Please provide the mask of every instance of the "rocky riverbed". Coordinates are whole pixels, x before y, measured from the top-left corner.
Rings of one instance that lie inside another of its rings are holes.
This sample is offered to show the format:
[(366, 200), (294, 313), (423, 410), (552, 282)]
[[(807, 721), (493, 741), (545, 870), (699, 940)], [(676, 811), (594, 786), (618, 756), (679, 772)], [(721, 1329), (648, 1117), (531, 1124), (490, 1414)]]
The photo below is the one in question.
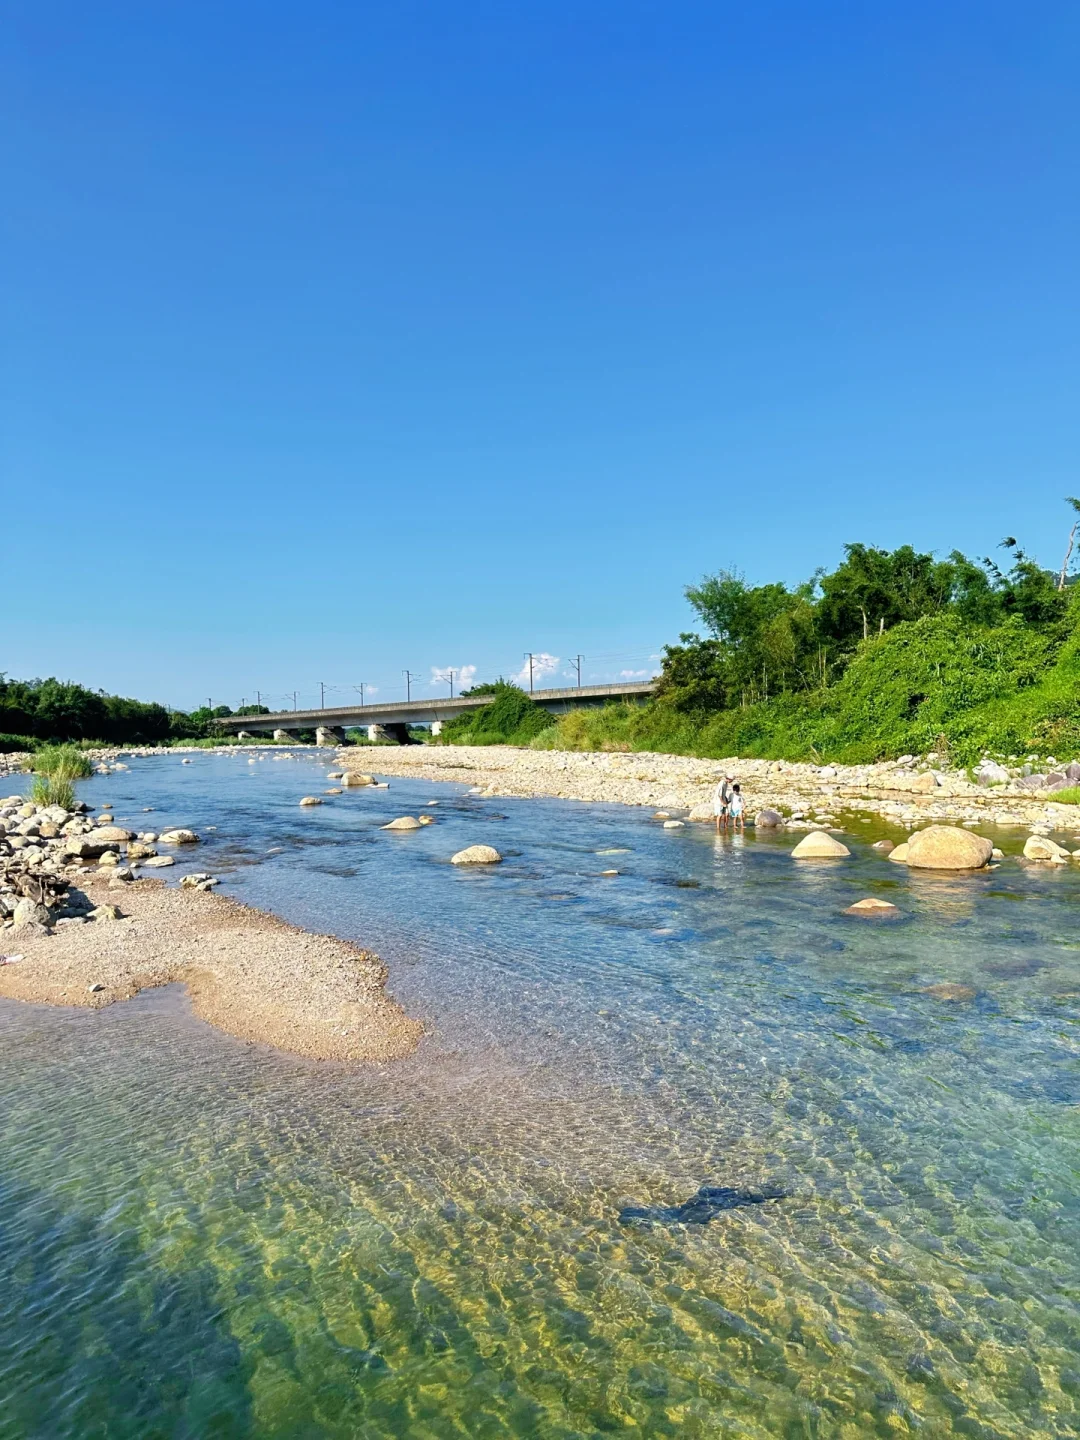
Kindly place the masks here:
[(1047, 775), (1014, 773), (991, 763), (983, 770), (984, 784), (966, 774), (911, 757), (865, 766), (814, 765), (733, 757), (716, 761), (661, 754), (536, 751), (507, 747), (426, 746), (346, 748), (337, 753), (342, 769), (469, 784), (489, 796), (548, 797), (655, 807), (686, 814), (690, 820), (712, 820), (712, 790), (719, 779), (732, 774), (742, 785), (750, 817), (765, 807), (778, 811), (789, 829), (808, 828), (844, 811), (875, 815), (902, 828), (929, 822), (971, 823), (1080, 834), (1080, 806), (1055, 803), (1053, 794), (1080, 772), (1077, 763)]
[(135, 872), (171, 866), (175, 849), (197, 845), (199, 836), (187, 829), (138, 834), (112, 823), (108, 813), (95, 818), (11, 796), (0, 804), (0, 996), (41, 1003), (98, 1007), (131, 997), (143, 989), (174, 982), (186, 983), (195, 1008), (203, 1018), (235, 1037), (318, 1059), (380, 1061), (403, 1057), (414, 1050), (423, 1031), (386, 992), (386, 969), (376, 955), (334, 937), (308, 933), (270, 915), (212, 894), (213, 875), (187, 874), (176, 889)]

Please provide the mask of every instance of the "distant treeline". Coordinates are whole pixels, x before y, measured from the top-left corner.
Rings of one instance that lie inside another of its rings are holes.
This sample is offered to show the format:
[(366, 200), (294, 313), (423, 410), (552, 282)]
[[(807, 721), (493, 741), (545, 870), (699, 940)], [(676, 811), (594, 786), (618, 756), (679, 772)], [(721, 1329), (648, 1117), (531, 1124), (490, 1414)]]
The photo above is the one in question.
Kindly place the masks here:
[[(42, 743), (96, 741), (111, 745), (167, 744), (175, 740), (207, 738), (214, 733), (213, 720), (235, 713), (226, 707), (202, 708), (189, 713), (170, 709), (162, 705), (121, 697), (52, 678), (21, 681), (0, 676), (0, 748), (5, 750), (30, 749)], [(235, 714), (269, 714), (265, 707), (244, 706)]]

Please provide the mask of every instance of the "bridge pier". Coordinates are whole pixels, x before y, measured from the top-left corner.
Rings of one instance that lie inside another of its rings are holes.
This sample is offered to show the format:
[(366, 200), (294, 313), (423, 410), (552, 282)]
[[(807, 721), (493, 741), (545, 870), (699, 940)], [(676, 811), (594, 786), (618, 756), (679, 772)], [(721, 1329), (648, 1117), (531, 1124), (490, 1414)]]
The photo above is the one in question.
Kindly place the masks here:
[(345, 744), (345, 736), (343, 727), (325, 726), (318, 726), (316, 730), (316, 746), (336, 747)]

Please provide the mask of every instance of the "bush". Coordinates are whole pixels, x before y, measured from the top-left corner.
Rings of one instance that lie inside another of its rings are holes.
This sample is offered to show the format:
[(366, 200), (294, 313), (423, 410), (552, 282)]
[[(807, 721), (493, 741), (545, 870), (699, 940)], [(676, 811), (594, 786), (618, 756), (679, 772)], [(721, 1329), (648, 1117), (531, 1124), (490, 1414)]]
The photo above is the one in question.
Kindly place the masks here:
[(526, 692), (512, 684), (500, 682), (484, 690), (496, 697), (482, 708), (456, 716), (444, 727), (441, 738), (445, 743), (483, 745), (502, 744), (525, 746), (555, 723), (553, 716), (541, 706), (534, 703)]
[(31, 736), (14, 734), (0, 733), (0, 753), (13, 753), (32, 752), (36, 747), (37, 743)]
[(70, 780), (56, 778), (52, 776), (35, 775), (31, 783), (27, 798), (36, 805), (45, 806), (57, 805), (68, 811), (74, 810), (76, 802), (75, 790)]
[(59, 781), (70, 781), (90, 777), (93, 773), (93, 767), (87, 755), (74, 745), (44, 746), (33, 755), (32, 768), (40, 776), (46, 776)]

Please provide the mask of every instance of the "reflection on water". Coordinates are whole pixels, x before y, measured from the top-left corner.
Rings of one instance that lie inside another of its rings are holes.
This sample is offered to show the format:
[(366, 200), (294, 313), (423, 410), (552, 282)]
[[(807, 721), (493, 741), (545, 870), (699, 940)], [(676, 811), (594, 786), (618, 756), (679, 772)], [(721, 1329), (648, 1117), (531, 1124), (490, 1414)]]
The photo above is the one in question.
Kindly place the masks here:
[[(364, 940), (390, 961), (394, 994), (434, 1027), (418, 1056), (401, 1065), (350, 1072), (249, 1048), (200, 1024), (174, 989), (91, 1014), (0, 1004), (0, 1436), (594, 1437), (633, 1428), (648, 1436), (1075, 1435), (1080, 1432), (1080, 1063), (1080, 963), (1074, 921), (1080, 876), (1007, 866), (977, 878), (898, 874), (859, 838), (852, 862), (795, 867), (782, 840), (720, 841), (704, 826), (665, 832), (643, 812), (542, 801), (502, 805), (420, 781), (346, 794), (310, 812), (296, 805), (322, 778), (314, 760), (146, 760), (86, 788), (138, 823), (218, 825), (187, 865), (225, 875), (227, 891), (300, 922)], [(786, 1198), (716, 1210), (705, 1225), (670, 1218), (705, 1186)], [(457, 848), (490, 841), (510, 858), (498, 870), (464, 872), (446, 863)], [(841, 915), (867, 893), (889, 897), (906, 918), (887, 926)], [(434, 799), (437, 824), (398, 836), (377, 827)], [(957, 1003), (926, 991), (936, 985), (969, 986), (975, 998)], [(657, 1222), (620, 1223), (621, 1210), (659, 1206)]]

